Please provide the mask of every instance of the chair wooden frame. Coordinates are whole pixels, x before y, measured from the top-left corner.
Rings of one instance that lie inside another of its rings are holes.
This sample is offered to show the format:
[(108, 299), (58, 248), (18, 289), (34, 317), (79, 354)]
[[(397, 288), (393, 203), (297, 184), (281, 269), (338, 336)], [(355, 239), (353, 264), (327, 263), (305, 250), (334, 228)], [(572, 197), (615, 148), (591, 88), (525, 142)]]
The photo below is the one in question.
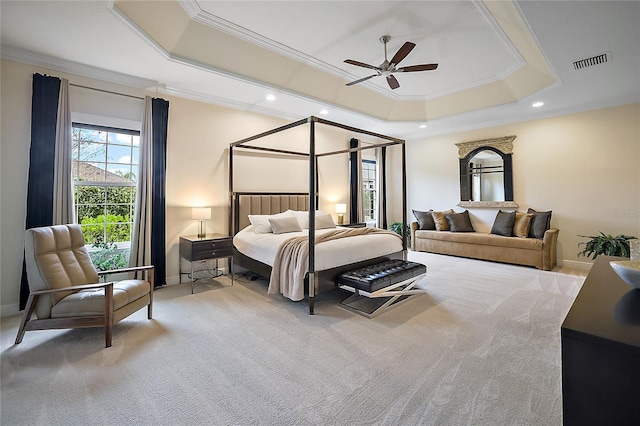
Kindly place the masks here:
[[(26, 331), (53, 329), (84, 328), (105, 326), (105, 341), (106, 347), (111, 347), (114, 322), (113, 282), (107, 282), (66, 287), (62, 288), (34, 291), (30, 292), (14, 344), (20, 344)], [(63, 318), (41, 319), (31, 319), (39, 297), (45, 295), (60, 292), (78, 292), (83, 290), (105, 288), (105, 315), (82, 316)], [(149, 301), (147, 308), (148, 319), (152, 319), (153, 294), (154, 286), (154, 266), (148, 266), (132, 267), (115, 270), (99, 271), (98, 276), (116, 273), (131, 272), (143, 272), (150, 286)]]

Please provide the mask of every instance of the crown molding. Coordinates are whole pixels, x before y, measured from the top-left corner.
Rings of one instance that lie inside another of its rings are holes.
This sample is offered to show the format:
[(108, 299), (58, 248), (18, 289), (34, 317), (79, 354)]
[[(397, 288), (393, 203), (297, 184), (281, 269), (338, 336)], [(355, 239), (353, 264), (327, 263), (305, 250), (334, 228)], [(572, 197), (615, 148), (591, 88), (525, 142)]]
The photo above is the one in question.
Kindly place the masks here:
[(157, 86), (158, 82), (153, 80), (137, 77), (67, 60), (23, 49), (3, 45), (0, 49), (2, 59), (8, 60), (76, 75), (129, 87), (146, 90)]

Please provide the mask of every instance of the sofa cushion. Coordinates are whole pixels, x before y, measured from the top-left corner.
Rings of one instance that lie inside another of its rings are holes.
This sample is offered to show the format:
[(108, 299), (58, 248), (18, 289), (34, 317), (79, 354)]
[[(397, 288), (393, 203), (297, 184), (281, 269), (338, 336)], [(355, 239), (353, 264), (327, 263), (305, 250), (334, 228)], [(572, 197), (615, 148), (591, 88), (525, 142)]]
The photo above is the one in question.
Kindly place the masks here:
[(453, 209), (450, 209), (446, 211), (431, 211), (432, 215), (435, 225), (435, 229), (438, 231), (447, 231), (450, 229), (445, 217), (445, 214), (451, 214), (455, 213)]
[(516, 215), (515, 211), (513, 212), (505, 212), (500, 209), (497, 214), (495, 219), (490, 233), (493, 234), (509, 237), (512, 235)]
[(444, 241), (482, 245), (497, 246), (533, 250), (542, 250), (543, 246), (543, 241), (538, 239), (524, 238), (516, 238), (476, 232), (470, 233), (462, 233), (434, 231), (425, 231), (417, 230), (415, 233), (415, 239), (429, 239), (439, 241)]
[(516, 212), (515, 222), (513, 228), (513, 236), (523, 238), (527, 238), (533, 216), (533, 214), (529, 213)]
[(468, 210), (461, 213), (445, 214), (445, 218), (449, 226), (450, 232), (475, 232), (470, 220)]
[(432, 209), (425, 212), (421, 211), (413, 210), (413, 213), (416, 218), (418, 222), (418, 228), (421, 230), (434, 230), (436, 229), (434, 220), (432, 214), (431, 215)]
[(533, 214), (528, 236), (531, 238), (543, 239), (545, 233), (550, 227), (552, 211), (541, 212), (537, 212), (536, 210), (529, 208), (527, 213)]

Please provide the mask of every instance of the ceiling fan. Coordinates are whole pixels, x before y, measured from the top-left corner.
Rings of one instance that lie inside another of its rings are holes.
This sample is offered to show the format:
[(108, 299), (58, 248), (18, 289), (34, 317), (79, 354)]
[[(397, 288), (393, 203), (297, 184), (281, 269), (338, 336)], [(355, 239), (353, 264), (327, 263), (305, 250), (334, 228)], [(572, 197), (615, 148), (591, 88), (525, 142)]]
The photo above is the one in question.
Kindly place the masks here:
[(405, 42), (403, 46), (399, 49), (390, 61), (387, 60), (387, 44), (391, 37), (387, 34), (378, 39), (384, 44), (384, 51), (385, 59), (383, 63), (378, 66), (371, 65), (350, 59), (347, 59), (343, 62), (353, 65), (375, 70), (376, 74), (371, 75), (351, 82), (346, 84), (346, 86), (354, 85), (367, 80), (373, 77), (384, 75), (391, 89), (395, 89), (400, 86), (397, 80), (393, 75), (394, 73), (407, 72), (427, 71), (437, 69), (438, 64), (427, 64), (415, 65), (397, 68), (397, 66), (413, 49), (416, 45), (411, 42)]

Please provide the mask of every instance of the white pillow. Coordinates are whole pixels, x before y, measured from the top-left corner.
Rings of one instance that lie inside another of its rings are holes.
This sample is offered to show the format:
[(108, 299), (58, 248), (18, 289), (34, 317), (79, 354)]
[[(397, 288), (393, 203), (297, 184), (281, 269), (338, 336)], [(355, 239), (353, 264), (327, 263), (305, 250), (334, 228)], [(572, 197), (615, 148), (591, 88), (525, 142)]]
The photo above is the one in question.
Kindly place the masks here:
[(273, 217), (268, 219), (274, 234), (280, 234), (285, 233), (302, 231), (297, 220), (293, 215), (288, 217)]
[(323, 229), (331, 228), (335, 228), (336, 226), (331, 215), (329, 214), (322, 214), (320, 215), (316, 215), (315, 224), (315, 226), (316, 230)]
[[(309, 227), (308, 212), (306, 211), (290, 211), (296, 218), (298, 221), (302, 229), (308, 229)], [(328, 214), (321, 210), (316, 210), (316, 219), (319, 215), (323, 215)], [(316, 229), (322, 229), (317, 227), (316, 227)]]
[(291, 217), (291, 211), (285, 211), (287, 212), (280, 213), (273, 215), (248, 215), (249, 220), (253, 226), (255, 234), (256, 233), (262, 234), (267, 233), (272, 233), (273, 231), (271, 225), (269, 222), (269, 218)]

